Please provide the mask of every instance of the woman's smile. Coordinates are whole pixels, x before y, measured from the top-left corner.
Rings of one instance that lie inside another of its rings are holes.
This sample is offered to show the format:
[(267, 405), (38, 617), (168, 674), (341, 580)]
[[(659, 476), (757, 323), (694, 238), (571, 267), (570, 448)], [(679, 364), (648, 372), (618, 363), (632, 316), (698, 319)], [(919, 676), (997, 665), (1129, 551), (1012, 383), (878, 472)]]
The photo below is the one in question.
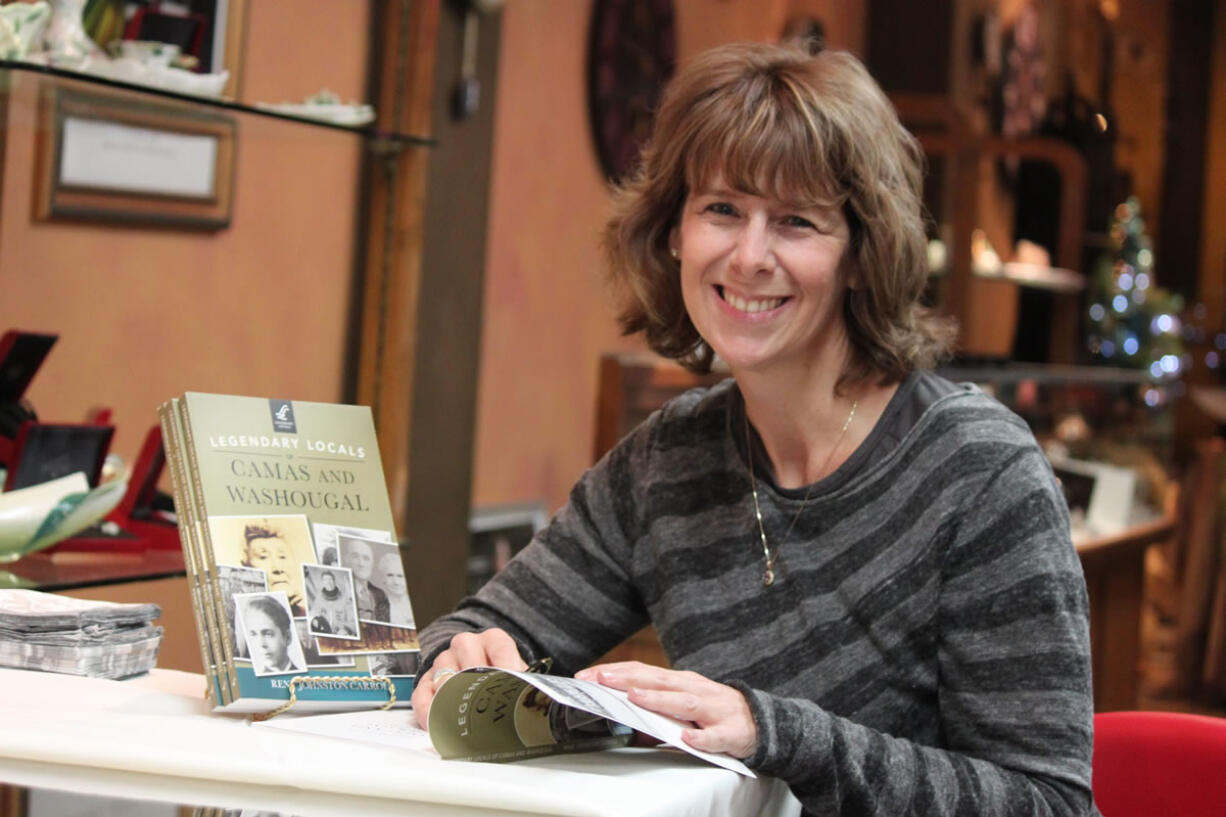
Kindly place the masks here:
[(720, 299), (729, 307), (730, 311), (741, 313), (747, 317), (757, 317), (766, 318), (771, 316), (766, 314), (774, 312), (786, 303), (791, 298), (787, 297), (740, 295), (723, 285), (718, 285), (713, 286)]

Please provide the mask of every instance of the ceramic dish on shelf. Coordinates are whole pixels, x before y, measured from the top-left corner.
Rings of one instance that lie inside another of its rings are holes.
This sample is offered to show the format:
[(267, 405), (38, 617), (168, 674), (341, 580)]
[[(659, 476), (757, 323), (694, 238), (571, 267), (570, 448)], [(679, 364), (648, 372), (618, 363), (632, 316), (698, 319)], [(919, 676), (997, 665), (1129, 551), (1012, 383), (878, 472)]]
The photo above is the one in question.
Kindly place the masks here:
[(21, 489), (0, 493), (0, 563), (7, 563), (48, 547), (76, 534), (98, 521), (115, 508), (123, 497), (127, 486), (127, 479), (115, 479), (91, 490), (83, 472), (77, 472), (70, 475)]

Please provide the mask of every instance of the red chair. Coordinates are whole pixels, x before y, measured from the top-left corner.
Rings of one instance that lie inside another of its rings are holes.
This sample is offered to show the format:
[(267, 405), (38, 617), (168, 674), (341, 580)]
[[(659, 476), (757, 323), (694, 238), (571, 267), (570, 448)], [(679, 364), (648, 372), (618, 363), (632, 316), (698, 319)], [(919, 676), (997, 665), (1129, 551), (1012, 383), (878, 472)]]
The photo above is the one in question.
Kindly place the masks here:
[(1161, 817), (1166, 814), (1184, 817), (1223, 817), (1226, 813), (1226, 718), (1165, 712), (1123, 711), (1096, 714), (1093, 763), (1093, 790), (1096, 802), (1104, 817)]

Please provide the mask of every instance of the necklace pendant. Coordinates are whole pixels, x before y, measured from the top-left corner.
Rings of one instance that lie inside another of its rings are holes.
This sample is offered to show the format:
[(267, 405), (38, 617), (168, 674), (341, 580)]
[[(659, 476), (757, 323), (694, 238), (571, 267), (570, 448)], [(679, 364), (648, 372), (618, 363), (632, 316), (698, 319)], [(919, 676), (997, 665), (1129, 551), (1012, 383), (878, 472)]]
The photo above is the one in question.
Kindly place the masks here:
[(775, 579), (775, 574), (772, 568), (768, 567), (763, 575), (763, 586), (768, 587), (774, 583)]

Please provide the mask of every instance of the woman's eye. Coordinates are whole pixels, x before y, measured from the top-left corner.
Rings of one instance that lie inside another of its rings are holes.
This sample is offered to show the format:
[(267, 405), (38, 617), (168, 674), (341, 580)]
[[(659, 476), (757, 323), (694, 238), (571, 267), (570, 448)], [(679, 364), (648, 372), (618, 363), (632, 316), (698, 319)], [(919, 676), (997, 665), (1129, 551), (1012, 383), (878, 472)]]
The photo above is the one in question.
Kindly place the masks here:
[(730, 216), (735, 214), (735, 210), (732, 205), (726, 202), (714, 202), (708, 205), (703, 209), (707, 212), (719, 215)]
[(783, 218), (784, 226), (805, 229), (817, 229), (816, 225), (810, 220), (800, 216), (794, 215), (790, 215)]

